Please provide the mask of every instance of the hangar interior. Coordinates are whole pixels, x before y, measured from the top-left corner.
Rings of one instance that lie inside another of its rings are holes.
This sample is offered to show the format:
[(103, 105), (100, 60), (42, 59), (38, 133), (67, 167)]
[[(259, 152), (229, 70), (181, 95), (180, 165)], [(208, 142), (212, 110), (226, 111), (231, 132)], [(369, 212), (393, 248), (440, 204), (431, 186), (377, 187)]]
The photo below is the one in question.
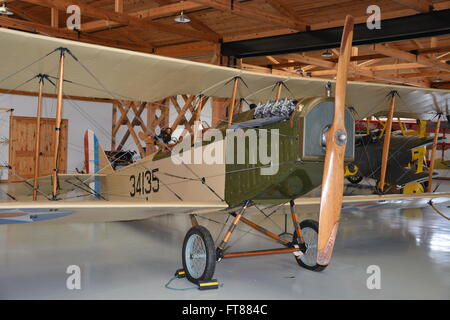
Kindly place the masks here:
[[(450, 192), (450, 158), (448, 137), (450, 116), (450, 1), (440, 0), (349, 1), (335, 0), (306, 1), (302, 0), (184, 0), (54, 0), (3, 1), (0, 13), (1, 40), (18, 32), (62, 40), (202, 63), (216, 67), (225, 67), (262, 76), (285, 77), (290, 81), (279, 80), (268, 87), (265, 101), (247, 100), (245, 75), (238, 88), (212, 86), (204, 97), (186, 92), (162, 97), (155, 93), (156, 100), (116, 99), (106, 92), (92, 93), (91, 83), (70, 83), (70, 73), (65, 79), (67, 87), (74, 84), (91, 91), (86, 95), (57, 92), (58, 78), (50, 76), (43, 93), (36, 81), (20, 86), (9, 82), (10, 70), (23, 68), (20, 52), (15, 57), (0, 53), (1, 60), (9, 62), (0, 66), (0, 200), (4, 206), (17, 201), (32, 201), (29, 186), (26, 195), (21, 190), (35, 178), (54, 175), (55, 124), (61, 109), (61, 126), (58, 131), (57, 174), (86, 173), (86, 130), (91, 130), (113, 165), (122, 156), (120, 166), (125, 167), (165, 149), (149, 137), (160, 135), (168, 128), (172, 129), (171, 137), (179, 139), (195, 132), (196, 120), (204, 129), (224, 127), (266, 101), (294, 97), (296, 80), (336, 80), (340, 56), (339, 48), (346, 15), (353, 15), (355, 25), (347, 76), (348, 81), (406, 87), (412, 90), (436, 90), (440, 97), (421, 111), (419, 96), (413, 112), (397, 111), (354, 115), (354, 134), (382, 133), (430, 139), (405, 167), (423, 175), (421, 182), (387, 188), (386, 194), (401, 194), (404, 200), (422, 193)], [(342, 210), (332, 264), (321, 273), (300, 268), (291, 254), (233, 259), (217, 263), (215, 274), (221, 285), (218, 290), (200, 291), (185, 279), (176, 279), (167, 285), (176, 269), (182, 267), (181, 251), (185, 234), (193, 222), (188, 215), (170, 212), (149, 218), (124, 221), (77, 223), (59, 223), (58, 219), (31, 223), (9, 224), (9, 212), (0, 210), (0, 299), (375, 299), (450, 299), (450, 228), (448, 222), (449, 199), (440, 200), (439, 209), (426, 205), (421, 208), (410, 208), (408, 203), (397, 203), (397, 207), (351, 206)], [(290, 215), (289, 206), (279, 206), (275, 212), (266, 203), (264, 209), (250, 210), (249, 216), (266, 228), (274, 228), (276, 234), (295, 233), (293, 224), (285, 219)], [(261, 250), (274, 245), (247, 225), (239, 225), (230, 241), (236, 250)], [(226, 212), (212, 212), (196, 217), (212, 234), (216, 243), (232, 220)], [(363, 176), (356, 184), (349, 166), (343, 195), (372, 195), (380, 180)], [(78, 264), (81, 270), (81, 289), (67, 289), (67, 267)], [(301, 219), (319, 220), (319, 211), (296, 203), (295, 210)], [(381, 271), (381, 288), (369, 289), (370, 266), (378, 266)], [(111, 72), (115, 78), (123, 78), (123, 87), (132, 87), (138, 76)], [(78, 190), (70, 190), (71, 201), (93, 200), (99, 195), (94, 193), (87, 197)], [(41, 135), (36, 135), (38, 99), (42, 99), (40, 118)], [(322, 190), (319, 186), (306, 195), (319, 198)], [(71, 4), (80, 10), (81, 20), (77, 22), (76, 11), (67, 10)], [(324, 86), (310, 95), (328, 95)], [(202, 80), (189, 77), (179, 80), (188, 83)], [(56, 75), (58, 64), (54, 64), (51, 71), (41, 70)], [(169, 75), (177, 82), (177, 69)], [(97, 54), (98, 63), (108, 57)], [(409, 99), (400, 93), (397, 101)], [(381, 97), (389, 109), (389, 99)], [(375, 27), (378, 12), (380, 28)], [(41, 141), (38, 153), (35, 141)], [(36, 158), (41, 164), (36, 172)], [(109, 214), (106, 206), (101, 213)], [(74, 29), (68, 26), (79, 23)]]

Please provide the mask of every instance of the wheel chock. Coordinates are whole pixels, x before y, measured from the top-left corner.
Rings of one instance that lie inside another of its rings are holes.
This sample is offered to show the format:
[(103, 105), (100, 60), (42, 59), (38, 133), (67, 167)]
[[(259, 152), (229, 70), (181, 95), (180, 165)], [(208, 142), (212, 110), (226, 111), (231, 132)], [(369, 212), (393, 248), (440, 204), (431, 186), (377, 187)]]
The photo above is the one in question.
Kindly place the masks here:
[[(205, 290), (218, 289), (220, 284), (216, 279), (211, 279), (213, 280), (205, 281), (198, 281), (195, 283), (198, 287), (199, 290)], [(174, 276), (179, 279), (184, 278), (186, 278), (186, 273), (184, 269), (179, 269), (175, 272)]]
[(219, 282), (215, 279), (213, 279), (209, 281), (198, 281), (198, 289), (201, 290), (205, 290), (218, 289), (219, 287)]
[(174, 275), (177, 278), (185, 278), (186, 276), (186, 271), (185, 273), (184, 269), (180, 269), (176, 270), (176, 271)]

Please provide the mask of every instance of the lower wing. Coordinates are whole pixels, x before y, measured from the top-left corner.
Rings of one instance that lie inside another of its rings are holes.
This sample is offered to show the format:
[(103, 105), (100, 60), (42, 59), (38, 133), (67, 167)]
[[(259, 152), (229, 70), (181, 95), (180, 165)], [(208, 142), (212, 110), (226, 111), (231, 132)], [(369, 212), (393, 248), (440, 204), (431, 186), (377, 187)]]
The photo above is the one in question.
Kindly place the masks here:
[[(224, 203), (219, 205), (207, 203), (189, 202), (164, 203), (104, 201), (99, 200), (95, 201), (47, 201), (31, 202), (13, 201), (0, 203), (0, 224), (13, 224), (48, 221), (59, 223), (84, 223), (137, 220), (165, 214), (205, 214), (218, 211), (225, 211), (230, 208)], [(450, 202), (450, 193), (433, 193), (431, 194), (400, 194), (347, 196), (343, 197), (343, 210), (368, 210), (376, 208), (417, 208), (426, 207), (431, 200), (435, 204)], [(303, 197), (295, 200), (295, 204), (302, 210), (318, 212), (320, 205), (320, 197)]]

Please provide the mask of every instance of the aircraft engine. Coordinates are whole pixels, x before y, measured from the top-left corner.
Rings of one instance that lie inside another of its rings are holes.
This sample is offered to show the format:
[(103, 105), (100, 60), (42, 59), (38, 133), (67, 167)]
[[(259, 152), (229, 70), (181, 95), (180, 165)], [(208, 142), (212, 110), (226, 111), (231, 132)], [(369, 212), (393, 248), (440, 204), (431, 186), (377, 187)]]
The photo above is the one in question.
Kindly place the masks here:
[[(319, 161), (323, 161), (325, 156), (325, 134), (333, 121), (334, 113), (334, 98), (320, 97), (314, 98), (306, 98), (300, 99), (297, 105), (297, 110), (300, 123), (300, 156), (301, 160)], [(354, 152), (355, 130), (354, 120), (349, 109), (346, 109), (345, 116), (345, 125), (347, 133), (347, 141), (345, 153), (345, 161), (352, 161), (354, 158)]]

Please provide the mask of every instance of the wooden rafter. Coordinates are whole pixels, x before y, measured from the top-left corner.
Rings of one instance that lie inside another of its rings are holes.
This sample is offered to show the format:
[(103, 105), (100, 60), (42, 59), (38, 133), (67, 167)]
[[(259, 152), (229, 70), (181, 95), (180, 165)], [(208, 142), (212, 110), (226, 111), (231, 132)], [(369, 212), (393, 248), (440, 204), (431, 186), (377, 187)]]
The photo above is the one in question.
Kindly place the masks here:
[(16, 15), (19, 17), (28, 21), (44, 25), (48, 23), (49, 22), (45, 19), (38, 15), (32, 14), (27, 10), (24, 9), (16, 4), (12, 4), (8, 1), (8, 6), (14, 13)]
[(151, 28), (158, 31), (175, 34), (191, 38), (212, 41), (218, 41), (218, 39), (202, 32), (183, 27), (175, 26), (137, 17), (123, 13), (120, 13), (92, 6), (78, 0), (22, 0), (22, 1), (46, 7), (55, 8), (65, 11), (68, 6), (73, 5), (77, 5), (80, 9), (83, 15), (94, 18), (109, 20), (125, 25), (134, 26), (145, 29)]
[(115, 0), (115, 12), (122, 13), (124, 12), (124, 1), (122, 0)]
[[(182, 10), (192, 10), (204, 7), (204, 5), (189, 1), (181, 1), (183, 2), (174, 3), (158, 7), (154, 7), (128, 12), (128, 14), (135, 17), (144, 19), (147, 18), (155, 18), (162, 17), (176, 13)], [(81, 30), (88, 32), (103, 30), (109, 28), (118, 26), (122, 25), (120, 23), (108, 20), (94, 20), (96, 21), (87, 22), (81, 25)]]
[(116, 47), (137, 51), (148, 52), (150, 53), (154, 51), (148, 47), (142, 46), (124, 41), (120, 40), (114, 40), (107, 38), (83, 34), (78, 34), (77, 32), (66, 29), (55, 29), (50, 26), (22, 20), (0, 16), (0, 26), (18, 29), (25, 31), (29, 31), (51, 36), (89, 43), (105, 45), (105, 46)]
[(318, 66), (326, 68), (334, 68), (336, 67), (336, 63), (322, 59), (307, 56), (303, 54), (286, 54), (282, 56), (287, 59), (292, 59), (292, 60), (306, 64)]
[(59, 12), (57, 8), (52, 8), (54, 7), (50, 8), (51, 12), (51, 19), (50, 23), (51, 27), (55, 28), (59, 28)]
[(397, 63), (395, 64), (390, 64), (375, 66), (369, 67), (367, 67), (363, 68), (366, 70), (373, 71), (377, 71), (396, 70), (404, 69), (419, 68), (426, 68), (426, 66), (416, 63)]
[(385, 44), (372, 44), (372, 50), (391, 57), (404, 60), (410, 62), (416, 63), (433, 68), (445, 71), (450, 71), (450, 65), (441, 62), (436, 60), (433, 60), (422, 55), (416, 55), (409, 52), (394, 48), (391, 47)]
[(278, 25), (290, 28), (297, 30), (306, 30), (306, 25), (288, 17), (275, 13), (269, 12), (258, 7), (254, 5), (241, 4), (237, 0), (231, 4), (230, 2), (222, 0), (192, 0), (195, 2), (208, 6), (237, 15), (248, 18), (257, 19), (257, 20), (276, 25)]
[(267, 3), (273, 8), (280, 13), (280, 14), (290, 18), (290, 19), (294, 20), (294, 21), (299, 19), (299, 18), (293, 11), (278, 0), (265, 0), (266, 4)]
[[(189, 18), (190, 19), (189, 26), (201, 32), (204, 32), (210, 35), (219, 39), (222, 37), (207, 25), (199, 19), (192, 15), (190, 15)], [(170, 5), (170, 0), (153, 0), (163, 6), (166, 5)], [(185, 1), (181, 1), (180, 4), (181, 4)], [(183, 11), (185, 10), (184, 8)], [(178, 10), (177, 13), (179, 12)]]
[(430, 2), (426, 0), (393, 0), (393, 1), (402, 5), (406, 7), (417, 11), (423, 13), (429, 12), (432, 8), (431, 2)]

